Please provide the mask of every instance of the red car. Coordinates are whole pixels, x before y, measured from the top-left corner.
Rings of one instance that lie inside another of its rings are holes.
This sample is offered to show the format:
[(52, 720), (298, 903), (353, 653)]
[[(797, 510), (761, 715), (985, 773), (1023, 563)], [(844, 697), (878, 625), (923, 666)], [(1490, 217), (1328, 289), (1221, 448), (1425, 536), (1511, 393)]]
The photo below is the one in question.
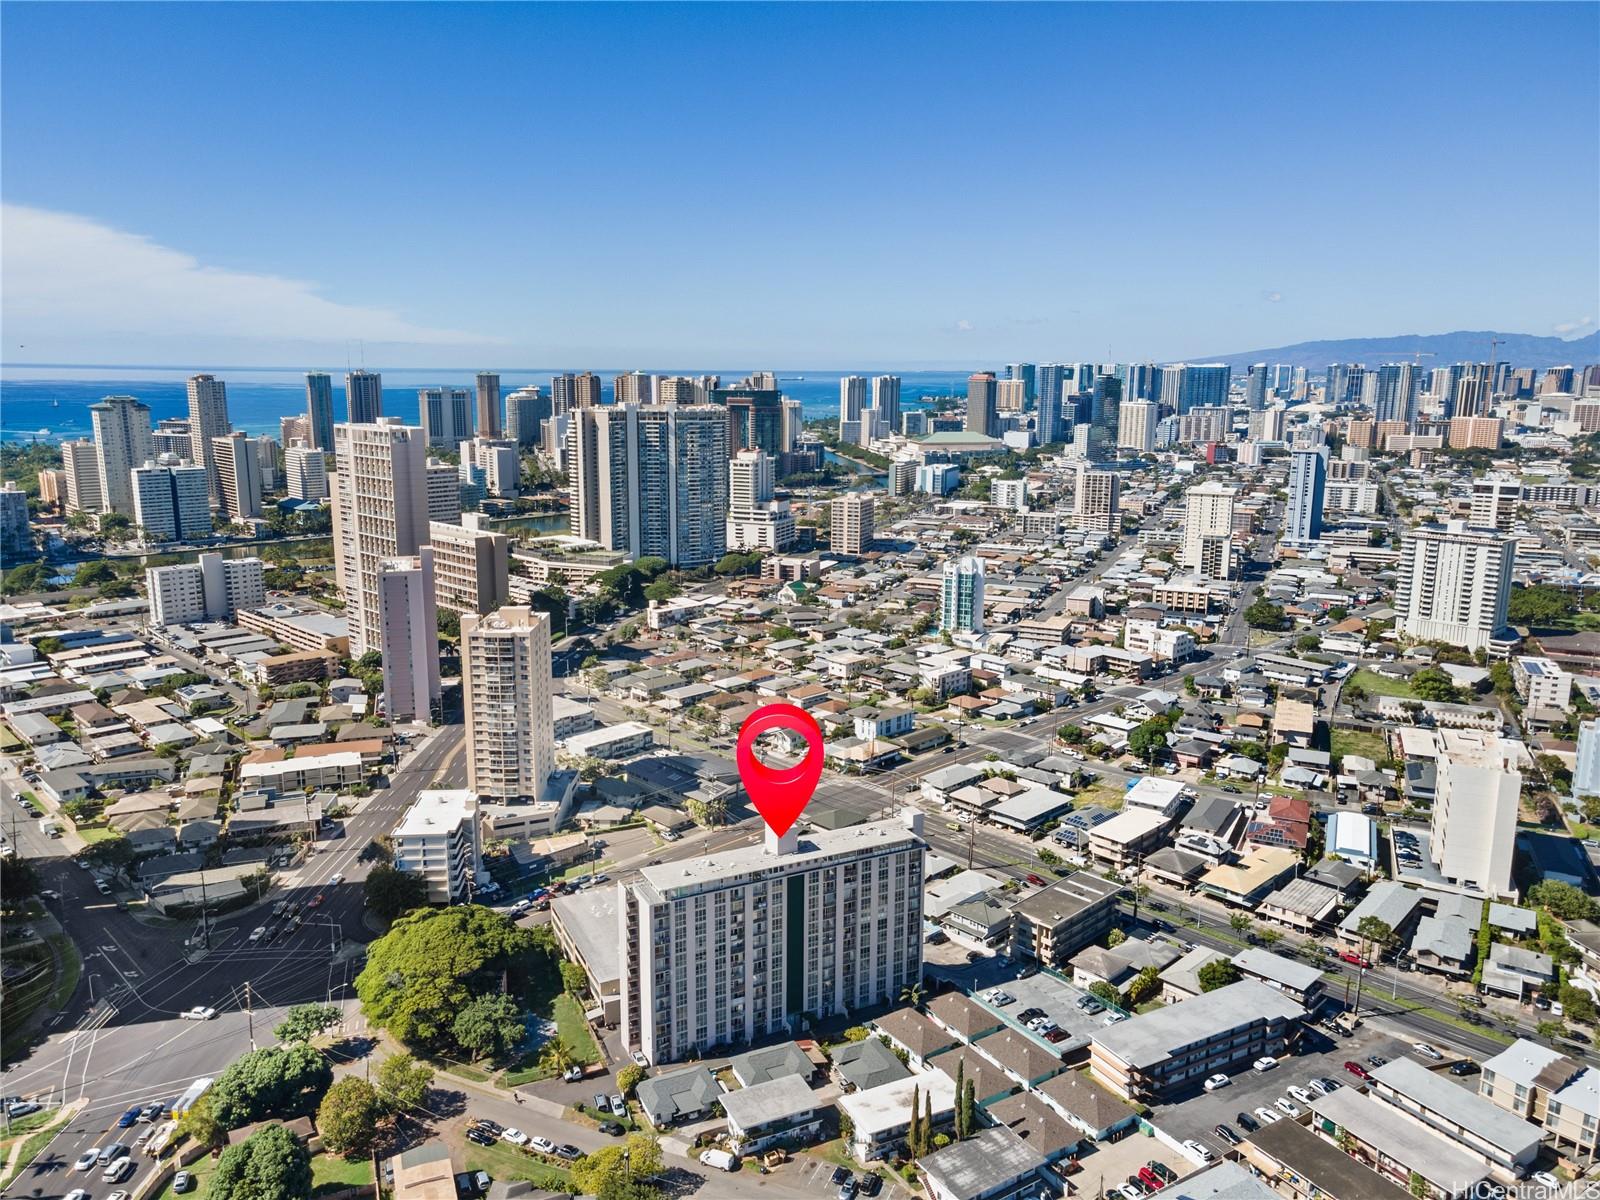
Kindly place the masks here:
[(1346, 1061), (1343, 1065), (1345, 1070), (1360, 1079), (1367, 1080), (1371, 1078), (1370, 1072), (1360, 1064), (1353, 1061)]
[(1348, 951), (1339, 953), (1339, 958), (1346, 963), (1365, 969), (1371, 969), (1372, 963), (1354, 952)]
[(1043, 887), (1048, 886), (1047, 881), (1037, 874), (1033, 873), (1026, 874), (1026, 881), (1035, 886)]
[(1147, 1166), (1140, 1168), (1137, 1174), (1140, 1181), (1154, 1192), (1162, 1189), (1164, 1185), (1162, 1180)]
[(312, 900), (308, 902), (308, 908), (316, 908), (324, 901), (324, 894), (318, 893)]

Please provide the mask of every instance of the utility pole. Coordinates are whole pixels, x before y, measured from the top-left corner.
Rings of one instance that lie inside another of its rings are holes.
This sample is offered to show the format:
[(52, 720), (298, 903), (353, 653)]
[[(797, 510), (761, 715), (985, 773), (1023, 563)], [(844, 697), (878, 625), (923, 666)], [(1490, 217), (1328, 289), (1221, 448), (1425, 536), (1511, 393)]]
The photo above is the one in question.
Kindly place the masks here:
[(210, 937), (210, 929), (208, 911), (208, 903), (204, 870), (202, 866), (200, 873), (202, 900), (201, 930), (204, 947), (208, 952), (211, 948)]
[(250, 1044), (253, 1052), (257, 1047), (254, 1033), (253, 1018), (252, 996), (250, 983), (247, 979), (245, 986), (245, 1009), (247, 1016)]

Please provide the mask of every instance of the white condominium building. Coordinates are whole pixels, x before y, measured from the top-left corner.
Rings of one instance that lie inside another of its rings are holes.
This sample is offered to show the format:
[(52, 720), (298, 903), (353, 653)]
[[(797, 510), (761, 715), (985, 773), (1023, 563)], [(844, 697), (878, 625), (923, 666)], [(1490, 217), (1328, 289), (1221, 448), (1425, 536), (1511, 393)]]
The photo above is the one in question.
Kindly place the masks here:
[(1571, 703), (1572, 675), (1549, 658), (1533, 656), (1521, 656), (1512, 659), (1512, 670), (1514, 686), (1525, 707), (1524, 717), (1535, 721), (1564, 722)]
[(461, 500), (461, 481), (459, 468), (450, 462), (429, 458), (426, 462), (427, 517), (430, 522), (459, 523), (463, 514)]
[(304, 500), (320, 500), (328, 497), (329, 491), (324, 452), (318, 449), (303, 445), (292, 445), (284, 453), (288, 495), (292, 498)]
[(241, 610), (259, 607), (265, 603), (264, 564), (260, 558), (226, 559), (215, 553), (202, 553), (195, 563), (150, 568), (145, 571), (151, 626), (161, 627), (230, 620)]
[(477, 798), (471, 790), (423, 790), (391, 833), (394, 867), (425, 878), (430, 903), (453, 903), (469, 901), (481, 854)]
[(1457, 520), (1443, 525), (1425, 525), (1408, 532), (1404, 537), (1394, 604), (1400, 632), (1420, 640), (1441, 641), (1470, 650), (1486, 648), (1505, 630), (1515, 546), (1513, 538)]
[(223, 500), (222, 483), (215, 463), (213, 440), (230, 434), (232, 430), (227, 407), (225, 383), (211, 375), (201, 374), (189, 378), (187, 382), (188, 414), (188, 430), (191, 441), (190, 460), (205, 467), (208, 480), (208, 491), (212, 504), (221, 507)]
[(423, 545), (414, 556), (383, 559), (376, 564), (379, 639), (376, 647), (382, 655), (385, 712), (391, 722), (410, 721), (432, 723), (440, 696), (439, 649), (432, 549)]
[(1152, 401), (1124, 401), (1119, 408), (1118, 421), (1118, 447), (1139, 452), (1151, 451), (1155, 448), (1156, 429), (1159, 418), (1159, 406)]
[(943, 632), (977, 634), (984, 632), (985, 566), (982, 559), (971, 554), (947, 561), (943, 566), (941, 585), (941, 611), (940, 628)]
[(110, 396), (89, 407), (101, 480), (101, 497), (104, 510), (134, 517), (134, 504), (131, 475), (133, 469), (153, 459), (155, 455), (150, 408), (132, 396)]
[(871, 496), (860, 492), (851, 492), (834, 499), (830, 506), (830, 546), (837, 552), (861, 556), (871, 545), (875, 535), (875, 501)]
[(1185, 525), (1181, 566), (1207, 580), (1226, 580), (1233, 577), (1232, 550), (1234, 501), (1236, 494), (1233, 489), (1216, 482), (1208, 482), (1187, 489)]
[(468, 788), (478, 796), (502, 802), (532, 802), (542, 798), (555, 764), (549, 616), (524, 607), (506, 606), (484, 616), (465, 614), (460, 622)]
[(466, 481), (470, 468), (476, 467), (480, 471), (489, 495), (504, 498), (516, 498), (520, 491), (520, 461), (516, 441), (504, 439), (472, 438), (459, 442), (460, 478)]
[(795, 522), (787, 501), (774, 501), (774, 464), (771, 456), (761, 449), (748, 449), (735, 454), (729, 465), (729, 505), (726, 534), (727, 548), (731, 551), (782, 550), (795, 539)]
[(189, 540), (211, 536), (213, 527), (205, 468), (166, 454), (158, 462), (147, 462), (130, 472), (134, 509), (134, 523), (142, 532), (143, 540), (149, 543)]
[(489, 612), (505, 603), (508, 595), (509, 536), (480, 527), (481, 517), (475, 514), (465, 514), (460, 525), (432, 521), (429, 526), (429, 542), (433, 551), (436, 602), (439, 609), (465, 614), (480, 614)]
[(1436, 768), (1436, 796), (1432, 811), (1429, 857), (1451, 886), (1471, 894), (1497, 898), (1515, 895), (1512, 877), (1521, 776), (1519, 768), (1523, 744), (1477, 730), (1442, 730)]
[(1076, 527), (1110, 535), (1120, 534), (1121, 529), (1120, 502), (1120, 478), (1115, 472), (1090, 470), (1087, 463), (1079, 463), (1076, 472), (1073, 523)]
[(567, 432), (565, 466), (568, 477), (572, 534), (633, 557), (658, 556), (681, 568), (714, 565), (725, 553), (729, 490), (729, 413), (722, 405), (687, 406), (617, 405), (573, 410)]
[(65, 489), (65, 507), (67, 514), (78, 512), (97, 515), (103, 511), (103, 497), (100, 466), (96, 444), (89, 439), (62, 442), (63, 478)]
[(922, 978), (923, 814), (893, 820), (801, 834), (793, 828), (780, 839), (769, 832), (764, 844), (643, 868), (637, 881), (619, 885), (619, 930), (623, 961), (623, 1042), (657, 1063), (678, 1060), (716, 1045), (794, 1033), (801, 1013), (822, 1019), (896, 1001), (904, 987)]
[(335, 427), (336, 472), (330, 481), (336, 573), (348, 616), (351, 657), (358, 658), (369, 649), (379, 649), (379, 563), (388, 558), (415, 554), (428, 537), (428, 494), (422, 429), (390, 419), (364, 424), (341, 423)]

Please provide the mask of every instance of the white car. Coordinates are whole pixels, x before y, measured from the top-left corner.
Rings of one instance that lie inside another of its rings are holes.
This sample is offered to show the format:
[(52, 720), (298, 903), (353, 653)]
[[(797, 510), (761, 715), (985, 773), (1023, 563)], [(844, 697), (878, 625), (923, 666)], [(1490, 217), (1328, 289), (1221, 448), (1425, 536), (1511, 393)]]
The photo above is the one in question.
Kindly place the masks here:
[(99, 1149), (95, 1148), (87, 1151), (76, 1160), (73, 1167), (73, 1172), (89, 1170), (97, 1164), (99, 1155)]
[(1292, 1118), (1296, 1118), (1301, 1115), (1303, 1110), (1291, 1100), (1286, 1097), (1280, 1097), (1273, 1103), (1279, 1111)]
[(1204, 1163), (1208, 1164), (1214, 1161), (1215, 1157), (1213, 1153), (1200, 1142), (1191, 1139), (1183, 1142), (1183, 1147), (1200, 1159)]
[(631, 1058), (634, 1063), (642, 1068), (650, 1068), (650, 1060), (642, 1050), (634, 1050), (631, 1054)]
[(247, 939), (249, 943), (253, 944), (261, 940), (266, 935), (266, 930), (264, 926), (258, 926), (252, 930)]
[(203, 1021), (214, 1019), (218, 1014), (214, 1007), (206, 1006), (196, 1006), (180, 1014), (181, 1018), (187, 1020)]
[(543, 1137), (535, 1136), (527, 1143), (531, 1149), (541, 1153), (552, 1154), (556, 1146), (551, 1140)]
[(1314, 1098), (1313, 1093), (1304, 1088), (1296, 1086), (1290, 1086), (1287, 1090), (1288, 1095), (1298, 1102), (1303, 1105), (1310, 1105)]
[(344, 881), (344, 877), (342, 873), (335, 873), (329, 881), (331, 885), (339, 885)]
[(1255, 1060), (1252, 1065), (1252, 1069), (1258, 1072), (1265, 1072), (1275, 1069), (1278, 1065), (1278, 1060), (1273, 1056), (1261, 1056)]
[(1560, 1180), (1548, 1171), (1538, 1171), (1532, 1173), (1529, 1177), (1533, 1182), (1544, 1188), (1558, 1190), (1562, 1187)]
[(998, 1007), (1003, 1007), (1014, 1002), (1014, 998), (1008, 993), (1001, 989), (996, 988), (984, 994), (984, 1000), (991, 1005)]
[(1264, 1124), (1268, 1124), (1276, 1122), (1282, 1119), (1282, 1115), (1268, 1107), (1263, 1106), (1255, 1109), (1253, 1114)]
[(1231, 1082), (1230, 1078), (1226, 1074), (1218, 1073), (1207, 1078), (1204, 1083), (1204, 1090), (1208, 1092), (1212, 1092), (1220, 1089), (1229, 1086)]
[(513, 1145), (522, 1146), (530, 1142), (527, 1134), (515, 1128), (507, 1128), (499, 1134), (502, 1140)]
[(71, 1190), (63, 1200), (90, 1200), (89, 1192), (81, 1188)]

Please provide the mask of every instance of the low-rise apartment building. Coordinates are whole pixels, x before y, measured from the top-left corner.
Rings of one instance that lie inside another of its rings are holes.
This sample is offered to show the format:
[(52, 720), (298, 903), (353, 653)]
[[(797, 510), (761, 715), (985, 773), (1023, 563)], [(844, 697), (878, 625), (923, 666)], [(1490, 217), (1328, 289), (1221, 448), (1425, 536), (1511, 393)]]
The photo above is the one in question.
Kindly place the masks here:
[(1067, 876), (1015, 904), (1011, 910), (1011, 952), (1014, 957), (1027, 957), (1044, 965), (1059, 968), (1083, 948), (1099, 941), (1108, 933), (1115, 918), (1120, 886), (1088, 872), (1079, 872)]
[(1255, 979), (1246, 979), (1165, 1007), (1136, 1015), (1092, 1035), (1089, 1067), (1095, 1080), (1125, 1100), (1148, 1101), (1193, 1086), (1210, 1074), (1230, 1071), (1261, 1056), (1286, 1054), (1296, 1044), (1306, 1009), (1285, 994)]

